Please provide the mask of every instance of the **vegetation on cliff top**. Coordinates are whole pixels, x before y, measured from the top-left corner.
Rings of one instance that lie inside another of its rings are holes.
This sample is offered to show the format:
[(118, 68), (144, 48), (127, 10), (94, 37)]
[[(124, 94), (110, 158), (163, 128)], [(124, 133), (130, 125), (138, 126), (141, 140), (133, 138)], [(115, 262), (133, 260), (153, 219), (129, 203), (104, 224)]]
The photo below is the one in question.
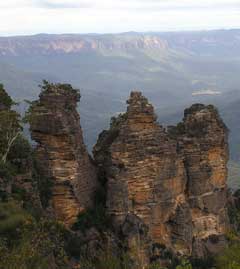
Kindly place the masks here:
[(2, 105), (4, 107), (7, 109), (10, 109), (11, 107), (14, 103), (12, 99), (7, 93), (4, 88), (3, 84), (0, 84), (0, 109)]
[(39, 85), (40, 89), (41, 89), (42, 93), (45, 92), (51, 92), (65, 94), (75, 94), (79, 96), (80, 99), (80, 91), (78, 89), (74, 89), (71, 84), (56, 83), (51, 83), (46, 80), (43, 80), (42, 85)]

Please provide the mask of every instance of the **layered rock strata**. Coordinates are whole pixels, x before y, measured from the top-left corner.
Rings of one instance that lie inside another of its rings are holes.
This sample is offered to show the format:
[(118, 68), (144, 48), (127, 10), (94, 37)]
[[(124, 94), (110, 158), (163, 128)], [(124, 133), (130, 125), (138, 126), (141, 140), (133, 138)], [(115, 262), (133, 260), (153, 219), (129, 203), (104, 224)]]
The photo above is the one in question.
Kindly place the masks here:
[(193, 251), (195, 256), (203, 256), (208, 252), (214, 253), (219, 251), (219, 247), (225, 244), (223, 236), (228, 227), (228, 219), (226, 207), (227, 201), (227, 163), (229, 158), (228, 153), (228, 131), (225, 125), (221, 119), (216, 109), (212, 105), (206, 106), (197, 103), (190, 108), (185, 110), (182, 126), (178, 139), (182, 154), (183, 152), (188, 185), (187, 186), (186, 193), (191, 211), (193, 234)]
[[(94, 149), (94, 156), (102, 173), (107, 178), (107, 210), (113, 221), (116, 230), (121, 232), (127, 219), (134, 216), (141, 220), (148, 230), (148, 235), (152, 246), (164, 245), (176, 253), (187, 255), (204, 256), (208, 251), (212, 252), (223, 244), (222, 238), (227, 228), (228, 221), (226, 213), (226, 187), (228, 152), (227, 131), (215, 108), (211, 106), (195, 105), (185, 111), (184, 121), (176, 127), (169, 128), (169, 132), (157, 123), (153, 108), (140, 92), (132, 92), (128, 104), (127, 112), (112, 121), (110, 130), (102, 132)], [(149, 240), (140, 239), (143, 244)], [(147, 249), (145, 244), (145, 255)]]
[(69, 85), (59, 84), (47, 84), (41, 94), (39, 101), (35, 102), (31, 109), (31, 135), (33, 140), (37, 142), (36, 153), (39, 170), (43, 177), (50, 179), (52, 186), (50, 204), (57, 219), (63, 221), (67, 226), (71, 225), (75, 221), (78, 214), (88, 208), (92, 206), (94, 193), (97, 186), (96, 170), (88, 154), (83, 141), (82, 131), (80, 125), (80, 118), (76, 109), (77, 103), (80, 99), (80, 93)]

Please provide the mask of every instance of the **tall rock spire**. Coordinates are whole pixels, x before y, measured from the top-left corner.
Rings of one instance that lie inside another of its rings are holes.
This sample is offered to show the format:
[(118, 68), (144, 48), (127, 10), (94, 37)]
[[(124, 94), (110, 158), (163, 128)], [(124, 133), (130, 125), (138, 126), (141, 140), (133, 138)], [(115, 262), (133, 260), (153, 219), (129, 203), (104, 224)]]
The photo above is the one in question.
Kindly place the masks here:
[[(182, 207), (187, 217), (184, 221), (189, 220), (190, 212), (185, 200), (184, 191), (186, 187), (187, 180), (184, 169), (183, 156), (178, 155), (176, 141), (170, 139), (164, 129), (156, 122), (156, 118), (153, 107), (148, 101), (140, 92), (132, 92), (129, 100), (126, 114), (122, 115), (119, 120), (115, 120), (120, 124), (113, 125), (109, 132), (104, 132), (100, 137), (99, 141), (95, 147), (94, 154), (95, 158), (104, 169), (107, 176), (107, 209), (115, 224), (116, 230), (126, 226), (126, 222), (130, 216), (140, 219), (149, 231), (149, 235), (152, 241), (156, 243), (160, 243), (170, 247), (172, 246), (171, 227), (168, 222), (178, 207)], [(185, 238), (181, 235), (184, 251), (190, 252), (188, 239), (191, 239), (191, 226), (187, 226), (187, 230), (184, 234)], [(110, 139), (113, 133), (115, 133), (115, 139)], [(105, 142), (110, 140), (110, 145)]]
[[(182, 144), (182, 151), (184, 155), (184, 160), (186, 172), (188, 176), (188, 182), (187, 195), (191, 211), (193, 227), (193, 255), (198, 256), (206, 256), (208, 252), (213, 253), (218, 253), (218, 247), (224, 244), (222, 235), (226, 232), (228, 225), (228, 220), (226, 207), (227, 201), (227, 163), (229, 159), (228, 142), (228, 130), (220, 117), (217, 110), (211, 105), (207, 106), (199, 104), (196, 104), (185, 110), (183, 122), (182, 134), (178, 138)], [(214, 243), (214, 238), (218, 238), (218, 244)]]
[(83, 139), (79, 115), (76, 109), (77, 103), (80, 99), (80, 93), (69, 85), (61, 84), (47, 84), (40, 95), (39, 101), (35, 102), (31, 109), (31, 127), (30, 125), (32, 139), (37, 142), (36, 152), (38, 167), (43, 176), (49, 179), (52, 183), (52, 195), (50, 201), (54, 213), (57, 219), (63, 221), (67, 226), (71, 225), (75, 221), (78, 214), (82, 211), (91, 206), (93, 201), (93, 196), (97, 186), (96, 171), (87, 152)]
[[(224, 236), (228, 226), (228, 219), (226, 211), (226, 190), (228, 151), (227, 130), (216, 110), (213, 106), (195, 105), (185, 111), (184, 120), (176, 127), (172, 128), (167, 131), (157, 123), (153, 107), (140, 92), (132, 92), (128, 101), (127, 112), (112, 120), (110, 130), (102, 132), (94, 149), (94, 156), (99, 168), (106, 177), (107, 183), (107, 212), (112, 218), (116, 229), (126, 236), (131, 248), (139, 248), (145, 256), (150, 256), (145, 252), (157, 246), (164, 245), (175, 253), (203, 257), (209, 252), (214, 253), (225, 245)], [(137, 229), (140, 233), (136, 236)]]

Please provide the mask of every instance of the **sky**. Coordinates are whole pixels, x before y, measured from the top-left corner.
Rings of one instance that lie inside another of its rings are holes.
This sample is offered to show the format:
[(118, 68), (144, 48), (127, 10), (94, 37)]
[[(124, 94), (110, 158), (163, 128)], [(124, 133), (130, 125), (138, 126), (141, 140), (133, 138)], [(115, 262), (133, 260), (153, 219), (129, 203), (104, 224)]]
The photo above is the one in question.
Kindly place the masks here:
[(150, 31), (171, 31), (194, 30), (221, 29), (240, 28), (240, 0), (0, 0), (0, 36), (21, 35), (25, 35), (41, 33), (111, 33), (133, 31), (143, 32)]

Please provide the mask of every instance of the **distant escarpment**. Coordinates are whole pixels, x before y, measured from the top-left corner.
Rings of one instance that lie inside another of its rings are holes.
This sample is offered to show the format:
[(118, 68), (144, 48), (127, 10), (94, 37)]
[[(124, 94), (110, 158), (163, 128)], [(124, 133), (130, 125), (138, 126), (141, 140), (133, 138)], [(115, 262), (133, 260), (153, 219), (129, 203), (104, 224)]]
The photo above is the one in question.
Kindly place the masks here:
[(159, 36), (157, 35), (130, 34), (110, 35), (73, 35), (69, 34), (63, 35), (55, 35), (39, 34), (41, 35), (22, 37), (10, 37), (0, 38), (0, 56), (12, 56), (36, 54), (39, 55), (64, 54), (106, 50), (108, 51), (117, 50), (146, 49), (159, 49), (163, 50), (168, 48), (168, 42)]
[[(169, 50), (186, 52), (188, 51), (194, 54), (208, 56), (214, 54), (219, 56), (223, 54), (232, 55), (238, 51), (240, 46), (239, 37), (239, 29), (233, 30), (200, 31), (190, 32), (173, 32), (169, 33), (163, 32), (144, 33), (130, 32), (119, 34), (62, 34), (58, 35), (50, 34), (40, 34), (32, 36), (24, 36), (0, 37), (0, 56), (40, 55), (67, 54), (93, 51), (108, 51), (143, 50), (157, 50), (164, 51)], [(218, 46), (218, 50), (214, 49)]]
[(30, 127), (32, 139), (38, 143), (35, 149), (38, 169), (42, 177), (48, 179), (49, 184), (51, 184), (51, 191), (49, 207), (56, 218), (64, 223), (68, 226), (74, 223), (79, 213), (92, 206), (93, 197), (97, 186), (96, 170), (88, 153), (84, 144), (83, 139), (79, 115), (76, 109), (77, 103), (80, 99), (80, 93), (69, 85), (61, 84), (51, 84), (45, 83), (42, 93), (40, 95), (40, 99), (33, 104), (30, 110)]
[(216, 109), (212, 106), (194, 105), (185, 111), (183, 122), (174, 127), (164, 128), (158, 124), (152, 105), (148, 101), (140, 92), (132, 92), (128, 104), (127, 112), (112, 120), (110, 130), (102, 132), (94, 149), (94, 157), (98, 165), (101, 174), (106, 177), (107, 185), (107, 213), (112, 219), (115, 230), (124, 236), (127, 241), (130, 252), (137, 248), (144, 263), (148, 264), (150, 257), (158, 257), (162, 244), (176, 254), (191, 256), (199, 258), (218, 252), (224, 247), (226, 243), (224, 235), (228, 229), (227, 202), (227, 190), (228, 132)]

